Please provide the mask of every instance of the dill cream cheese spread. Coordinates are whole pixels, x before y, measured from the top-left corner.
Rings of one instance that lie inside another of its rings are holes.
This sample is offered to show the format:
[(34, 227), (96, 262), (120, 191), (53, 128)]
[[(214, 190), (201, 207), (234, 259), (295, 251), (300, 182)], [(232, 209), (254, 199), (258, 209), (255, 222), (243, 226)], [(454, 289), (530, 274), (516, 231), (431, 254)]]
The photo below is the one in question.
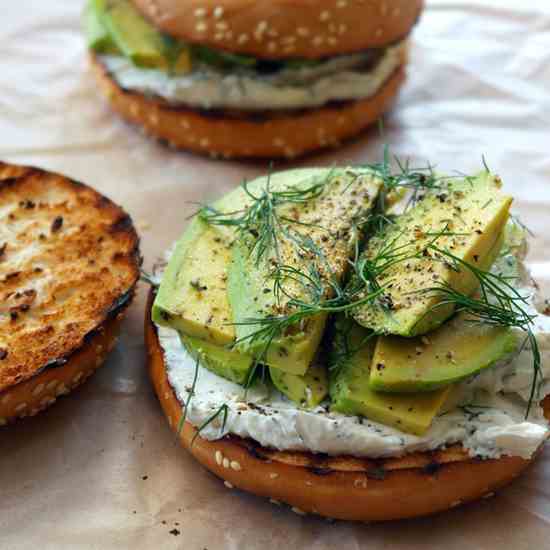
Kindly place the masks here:
[(162, 98), (170, 103), (205, 109), (267, 110), (313, 108), (334, 101), (356, 100), (373, 96), (401, 64), (401, 59), (406, 45), (404, 41), (385, 50), (380, 59), (373, 67), (370, 61), (371, 52), (330, 58), (313, 67), (287, 68), (271, 74), (264, 74), (245, 68), (230, 72), (205, 64), (197, 64), (189, 74), (177, 76), (158, 70), (137, 67), (124, 57), (115, 55), (101, 55), (100, 59), (111, 75), (122, 88)]
[[(524, 347), (478, 375), (459, 384), (451, 403), (434, 420), (430, 429), (423, 436), (414, 436), (360, 417), (328, 412), (324, 407), (308, 410), (301, 409), (273, 389), (258, 384), (245, 395), (243, 388), (199, 367), (198, 378), (186, 418), (197, 427), (206, 421), (224, 404), (228, 407), (227, 421), (223, 432), (221, 415), (200, 433), (205, 438), (213, 441), (228, 433), (255, 440), (264, 446), (282, 450), (310, 451), (335, 455), (346, 454), (363, 457), (390, 457), (418, 451), (432, 450), (459, 442), (473, 456), (496, 458), (505, 455), (520, 456), (528, 460), (549, 435), (549, 427), (537, 402), (550, 392), (550, 317), (538, 313), (534, 305), (537, 299), (527, 271), (522, 268), (523, 277), (518, 290), (524, 295), (530, 296), (529, 314), (537, 315), (533, 328), (541, 352), (542, 370), (538, 385), (538, 397), (527, 421), (525, 415), (533, 378), (533, 363), (531, 351)], [(175, 330), (158, 326), (160, 344), (164, 351), (168, 379), (181, 403), (187, 401), (195, 372), (195, 362), (184, 349)]]

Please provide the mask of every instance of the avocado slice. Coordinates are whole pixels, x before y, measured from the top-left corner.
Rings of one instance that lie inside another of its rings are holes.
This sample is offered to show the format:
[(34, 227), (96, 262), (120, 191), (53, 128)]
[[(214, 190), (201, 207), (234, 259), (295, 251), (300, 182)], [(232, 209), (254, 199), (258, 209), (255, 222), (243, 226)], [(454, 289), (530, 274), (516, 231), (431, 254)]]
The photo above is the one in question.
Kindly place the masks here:
[[(299, 224), (282, 221), (277, 228), (278, 248), (273, 247), (259, 259), (256, 252), (257, 238), (245, 236), (234, 243), (228, 278), (228, 294), (236, 329), (237, 347), (244, 353), (255, 356), (263, 363), (291, 374), (304, 375), (311, 363), (322, 338), (327, 316), (323, 313), (301, 319), (298, 323), (285, 327), (284, 334), (258, 334), (272, 319), (290, 316), (297, 311), (295, 300), (311, 303), (315, 279), (328, 297), (333, 291), (329, 284), (341, 281), (345, 275), (349, 265), (348, 261), (361, 237), (360, 233), (353, 225), (354, 220), (365, 215), (372, 209), (382, 184), (381, 180), (369, 169), (327, 169), (322, 176), (325, 180), (320, 194), (307, 201), (286, 206), (282, 205), (278, 214), (281, 220), (292, 218)], [(277, 293), (276, 279), (273, 275), (275, 265), (284, 266), (288, 275), (278, 281), (281, 292)], [(295, 189), (311, 187), (315, 180), (295, 181)]]
[[(467, 263), (484, 267), (508, 219), (512, 198), (502, 193), (500, 179), (486, 171), (473, 178), (442, 180), (441, 187), (429, 193), (412, 208), (400, 216), (369, 241), (362, 257), (376, 270), (380, 270), (376, 279), (383, 291), (377, 298), (358, 307), (352, 314), (358, 323), (379, 333), (411, 337), (424, 334), (436, 328), (454, 313), (454, 304), (442, 304), (443, 297), (434, 292), (423, 292), (443, 283), (464, 294), (471, 295), (476, 291), (479, 282), (470, 271), (441, 253), (427, 247), (431, 244)], [(358, 299), (364, 297), (366, 290)]]
[(314, 361), (303, 376), (295, 375), (270, 367), (269, 370), (271, 379), (275, 387), (292, 401), (306, 408), (313, 408), (321, 403), (328, 393), (328, 378), (326, 368), (318, 362)]
[[(460, 313), (434, 331), (422, 337), (406, 338), (395, 336), (381, 336), (377, 339), (369, 385), (374, 391), (395, 392), (409, 392), (430, 391), (459, 381), (489, 367), (506, 355), (516, 350), (519, 344), (517, 333), (509, 328), (477, 323), (465, 313)], [(521, 239), (519, 231), (509, 221), (482, 268), (487, 269), (492, 265), (491, 271), (507, 278), (510, 283), (519, 276), (519, 264), (512, 251), (518, 252), (519, 243)]]
[(252, 358), (244, 355), (226, 347), (216, 345), (200, 339), (187, 336), (181, 335), (181, 340), (184, 346), (193, 358), (198, 359), (203, 366), (216, 374), (233, 382), (243, 385), (247, 382), (250, 373), (254, 362)]
[(99, 53), (117, 53), (117, 48), (101, 18), (101, 14), (105, 13), (105, 9), (107, 0), (90, 0), (85, 8), (84, 15), (84, 24), (88, 47), (93, 50)]
[(518, 338), (515, 332), (508, 328), (476, 323), (466, 313), (461, 313), (428, 335), (411, 339), (395, 336), (384, 336), (377, 339), (369, 381), (370, 388), (379, 392), (409, 392), (430, 391), (457, 382), (491, 366), (500, 359), (518, 349)]
[[(152, 310), (153, 321), (159, 325), (172, 327), (185, 335), (203, 340), (221, 346), (227, 346), (235, 342), (235, 327), (226, 289), (228, 268), (231, 260), (231, 249), (235, 236), (233, 226), (211, 225), (196, 215), (175, 247), (163, 276)], [(327, 173), (328, 169), (299, 169), (270, 175), (270, 183), (273, 189), (283, 189), (301, 180), (321, 176)], [(222, 214), (242, 210), (251, 202), (243, 188), (239, 187), (214, 203), (213, 207)], [(264, 188), (268, 180), (264, 176), (248, 184), (249, 192), (255, 192)]]
[(373, 333), (356, 324), (353, 320), (339, 315), (335, 323), (335, 335), (333, 343), (333, 356), (329, 384), (331, 400), (331, 411), (352, 415), (362, 416), (385, 425), (391, 426), (405, 432), (420, 435), (425, 433), (445, 402), (451, 390), (449, 387), (427, 393), (390, 394), (374, 392), (369, 383), (369, 376), (374, 352), (375, 340)]
[(97, 2), (98, 14), (109, 35), (119, 51), (137, 66), (142, 67), (157, 68), (167, 70), (175, 56), (174, 50), (175, 42), (166, 37), (147, 21), (129, 0), (107, 0), (103, 2)]

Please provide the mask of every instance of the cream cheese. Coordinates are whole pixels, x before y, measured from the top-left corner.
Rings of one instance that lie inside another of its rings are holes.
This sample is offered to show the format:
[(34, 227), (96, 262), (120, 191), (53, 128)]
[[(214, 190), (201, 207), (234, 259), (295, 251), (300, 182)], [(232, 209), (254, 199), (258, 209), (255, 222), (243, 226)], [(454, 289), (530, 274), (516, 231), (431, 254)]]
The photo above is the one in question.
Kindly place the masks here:
[(356, 100), (371, 97), (377, 92), (401, 64), (406, 42), (402, 42), (385, 50), (382, 57), (374, 67), (369, 67), (369, 53), (348, 55), (329, 59), (319, 65), (297, 69), (287, 68), (272, 74), (263, 75), (249, 69), (228, 72), (205, 64), (197, 64), (189, 74), (175, 76), (159, 70), (138, 68), (123, 56), (109, 55), (100, 56), (101, 61), (112, 76), (122, 88), (148, 95), (162, 98), (172, 104), (205, 109), (274, 110), (318, 107), (332, 101)]

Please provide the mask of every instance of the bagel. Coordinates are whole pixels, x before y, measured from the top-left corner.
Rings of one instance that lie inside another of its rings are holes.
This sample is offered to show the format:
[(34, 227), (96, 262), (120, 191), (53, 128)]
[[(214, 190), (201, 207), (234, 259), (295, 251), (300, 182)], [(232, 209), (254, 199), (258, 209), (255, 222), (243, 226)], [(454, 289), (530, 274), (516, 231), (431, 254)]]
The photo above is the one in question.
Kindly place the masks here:
[(84, 184), (35, 168), (0, 164), (0, 427), (21, 418), (35, 415), (78, 386), (100, 366), (114, 345), (126, 310), (132, 300), (139, 275), (140, 258), (138, 237), (129, 216), (116, 204)]
[[(498, 459), (483, 459), (470, 456), (459, 444), (437, 451), (408, 454), (403, 457), (371, 460), (346, 456), (332, 457), (304, 452), (282, 452), (266, 448), (253, 441), (230, 435), (215, 441), (210, 441), (198, 436), (196, 428), (186, 421), (181, 428), (182, 408), (168, 380), (163, 350), (160, 345), (156, 327), (151, 320), (150, 313), (154, 295), (153, 289), (149, 296), (145, 321), (145, 332), (149, 374), (155, 391), (168, 422), (182, 445), (205, 467), (224, 481), (226, 488), (237, 488), (274, 501), (288, 504), (297, 514), (317, 514), (328, 518), (358, 521), (386, 521), (434, 514), (485, 497), (492, 496), (495, 491), (509, 483), (523, 472), (537, 455), (528, 460), (513, 456), (504, 456)], [(545, 416), (550, 418), (550, 397), (543, 401)]]
[(357, 135), (381, 118), (391, 106), (404, 80), (407, 57), (407, 38), (423, 7), (423, 0), (408, 2), (401, 0), (369, 2), (346, 0), (315, 2), (224, 2), (149, 0), (114, 0), (110, 2), (90, 0), (90, 5), (107, 4), (106, 11), (95, 15), (95, 28), (109, 16), (109, 6), (124, 2), (143, 25), (185, 48), (185, 70), (168, 69), (164, 66), (176, 53), (142, 61), (127, 52), (113, 28), (118, 23), (105, 23), (107, 40), (114, 41), (108, 47), (89, 38), (91, 64), (102, 91), (114, 111), (152, 136), (175, 148), (226, 158), (294, 158), (320, 149), (336, 146)]
[(408, 34), (419, 17), (424, 4), (423, 0), (323, 0), (319, 1), (305, 0), (290, 2), (283, 0), (241, 0), (237, 1), (211, 0), (133, 0), (137, 8), (158, 28), (170, 35), (191, 43), (196, 43), (234, 52), (258, 57), (271, 58), (301, 57), (314, 59), (351, 53), (371, 48), (383, 47), (399, 40)]

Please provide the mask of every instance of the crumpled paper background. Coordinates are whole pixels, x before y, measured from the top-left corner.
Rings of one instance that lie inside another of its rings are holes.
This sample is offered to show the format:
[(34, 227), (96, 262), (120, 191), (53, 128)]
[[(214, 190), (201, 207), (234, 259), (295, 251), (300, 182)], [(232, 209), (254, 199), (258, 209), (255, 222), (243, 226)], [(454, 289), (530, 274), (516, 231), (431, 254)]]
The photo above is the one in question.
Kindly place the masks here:
[[(0, 431), (0, 549), (183, 549), (187, 550), (303, 548), (344, 550), (361, 548), (474, 550), (502, 548), (547, 548), (550, 534), (550, 448), (526, 475), (494, 498), (435, 517), (386, 525), (355, 525), (299, 516), (260, 499), (228, 489), (179, 448), (164, 419), (146, 377), (142, 324), (145, 290), (143, 285), (125, 324), (121, 341), (106, 365), (87, 384), (43, 414)], [(432, 0), (413, 37), (409, 78), (394, 112), (386, 120), (383, 140), (376, 129), (340, 150), (309, 158), (299, 164), (323, 164), (379, 160), (384, 140), (397, 155), (436, 162), (441, 169), (470, 172), (480, 168), (482, 154), (516, 197), (516, 208), (536, 235), (529, 258), (534, 271), (550, 293), (550, 26), (550, 7), (543, 1), (521, 3), (514, 0)], [(89, 71), (79, 25), (83, 1), (65, 0), (3, 2), (0, 32), (0, 158), (17, 163), (31, 163), (81, 179), (127, 207), (141, 233), (146, 266), (180, 234), (195, 201), (205, 201), (234, 187), (241, 179), (265, 172), (268, 165), (217, 161), (172, 151), (148, 140), (115, 118), (96, 93), (97, 89)]]

